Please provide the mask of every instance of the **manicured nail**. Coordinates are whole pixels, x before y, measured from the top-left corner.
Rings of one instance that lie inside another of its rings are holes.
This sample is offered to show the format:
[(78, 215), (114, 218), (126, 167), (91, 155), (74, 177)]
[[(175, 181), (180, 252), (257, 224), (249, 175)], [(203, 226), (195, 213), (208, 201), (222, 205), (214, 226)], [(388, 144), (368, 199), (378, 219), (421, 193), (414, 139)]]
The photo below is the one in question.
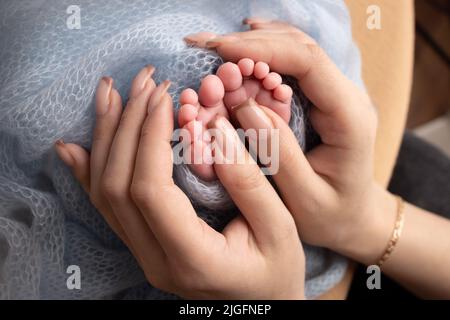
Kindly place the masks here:
[(55, 145), (57, 153), (60, 158), (67, 166), (71, 167), (75, 164), (75, 160), (67, 149), (62, 139), (61, 139), (57, 141), (56, 141)]
[(171, 84), (170, 80), (166, 80), (156, 87), (151, 96), (148, 103), (148, 113), (151, 113), (155, 108), (155, 107), (159, 105), (164, 95), (165, 95)]
[(141, 92), (142, 92), (153, 75), (155, 71), (155, 67), (151, 65), (148, 65), (140, 71), (136, 78), (140, 83), (139, 90), (137, 95)]
[(209, 49), (213, 49), (218, 47), (224, 43), (229, 42), (234, 42), (239, 40), (239, 38), (235, 36), (218, 36), (220, 37), (216, 37), (210, 40), (205, 43), (205, 47)]
[(269, 118), (265, 113), (258, 105), (254, 99), (251, 98), (246, 101), (232, 109), (233, 114), (243, 129), (273, 129), (274, 127), (271, 120)]
[(218, 41), (208, 41), (207, 43), (206, 41), (205, 47), (209, 49), (214, 49), (220, 46), (222, 43)]
[(113, 82), (113, 79), (109, 77), (102, 77), (100, 81), (98, 86), (96, 96), (97, 94), (96, 105), (96, 111), (97, 115), (102, 115), (106, 113), (108, 111), (111, 100), (111, 94)]
[(187, 36), (182, 39), (184, 40), (186, 44), (191, 45), (196, 45), (198, 43), (198, 39), (196, 37), (192, 36)]
[(209, 32), (198, 32), (200, 33), (191, 34), (183, 38), (187, 45), (200, 45), (200, 46), (204, 45), (205, 42), (216, 37), (218, 35), (217, 34)]
[(243, 20), (243, 24), (247, 25), (251, 24), (262, 23), (268, 23), (272, 21), (269, 19), (260, 18), (256, 17), (251, 17)]

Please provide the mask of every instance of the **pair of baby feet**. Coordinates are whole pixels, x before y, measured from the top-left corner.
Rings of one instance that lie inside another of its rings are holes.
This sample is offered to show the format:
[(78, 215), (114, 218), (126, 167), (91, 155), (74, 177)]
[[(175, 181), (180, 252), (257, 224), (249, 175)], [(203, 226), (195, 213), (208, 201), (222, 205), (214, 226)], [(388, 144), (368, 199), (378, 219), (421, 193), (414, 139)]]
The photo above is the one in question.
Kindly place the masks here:
[[(292, 89), (287, 85), (282, 83), (282, 78), (278, 73), (270, 72), (268, 64), (245, 58), (240, 60), (237, 64), (229, 62), (222, 64), (218, 69), (215, 75), (208, 75), (201, 82), (198, 94), (190, 88), (183, 91), (180, 96), (180, 108), (178, 114), (178, 121), (179, 127), (189, 130), (190, 138), (188, 152), (190, 158), (190, 169), (203, 180), (210, 181), (216, 178), (212, 162), (211, 142), (206, 139), (204, 133), (207, 125), (217, 114), (229, 119), (233, 108), (252, 98), (259, 104), (271, 109), (287, 122), (289, 122), (291, 110)], [(200, 161), (194, 161), (194, 154), (201, 157)]]

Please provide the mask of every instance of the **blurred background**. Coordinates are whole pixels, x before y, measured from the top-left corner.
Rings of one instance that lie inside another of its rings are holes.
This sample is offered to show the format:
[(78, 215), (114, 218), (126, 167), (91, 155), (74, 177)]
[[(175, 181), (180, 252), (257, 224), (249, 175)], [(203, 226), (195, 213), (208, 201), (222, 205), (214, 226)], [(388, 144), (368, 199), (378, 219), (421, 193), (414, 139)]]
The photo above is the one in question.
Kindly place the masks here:
[(410, 109), (407, 122), (407, 127), (414, 130), (416, 134), (438, 147), (450, 156), (450, 56), (450, 34), (449, 26), (450, 0), (415, 0), (416, 24), (416, 32), (414, 78)]

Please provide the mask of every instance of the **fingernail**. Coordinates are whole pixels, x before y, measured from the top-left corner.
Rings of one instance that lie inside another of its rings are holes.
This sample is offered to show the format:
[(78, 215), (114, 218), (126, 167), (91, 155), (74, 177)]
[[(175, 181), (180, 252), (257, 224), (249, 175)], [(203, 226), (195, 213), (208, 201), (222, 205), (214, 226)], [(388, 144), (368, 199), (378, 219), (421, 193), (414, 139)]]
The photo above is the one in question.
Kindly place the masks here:
[(221, 42), (215, 41), (208, 41), (207, 43), (206, 41), (205, 47), (209, 49), (213, 49), (219, 47), (221, 44)]
[(239, 40), (239, 38), (234, 36), (218, 36), (220, 37), (216, 37), (210, 40), (205, 43), (205, 47), (209, 49), (213, 49), (218, 47), (224, 43), (227, 42), (234, 42), (238, 40)]
[(111, 100), (111, 92), (113, 83), (113, 79), (109, 77), (102, 77), (99, 83), (97, 90), (96, 108), (96, 112), (98, 115), (102, 115), (106, 113), (108, 111)]
[(184, 41), (189, 45), (204, 45), (205, 42), (216, 37), (218, 35), (217, 34), (209, 32), (198, 32), (200, 33), (191, 34), (185, 37), (184, 36)]
[(148, 103), (148, 113), (151, 113), (154, 108), (158, 105), (160, 104), (161, 100), (166, 93), (171, 84), (170, 80), (166, 80), (156, 87), (151, 96)]
[(62, 139), (61, 139), (57, 141), (56, 141), (55, 145), (56, 147), (57, 153), (60, 158), (64, 163), (70, 167), (71, 167), (74, 165), (75, 161), (71, 154), (70, 153), (67, 149)]
[(271, 120), (269, 118), (265, 113), (258, 105), (254, 99), (251, 98), (246, 101), (232, 109), (232, 112), (239, 123), (243, 129), (273, 129), (274, 127)]
[(243, 20), (243, 24), (249, 24), (264, 23), (268, 23), (272, 20), (261, 18), (255, 17), (251, 17)]
[(136, 77), (137, 81), (141, 82), (140, 83), (138, 94), (145, 88), (148, 82), (153, 75), (155, 71), (155, 67), (151, 65), (147, 65), (146, 67), (142, 69)]
[(191, 45), (196, 45), (198, 43), (198, 39), (196, 37), (192, 36), (187, 36), (182, 39), (184, 40), (186, 44)]

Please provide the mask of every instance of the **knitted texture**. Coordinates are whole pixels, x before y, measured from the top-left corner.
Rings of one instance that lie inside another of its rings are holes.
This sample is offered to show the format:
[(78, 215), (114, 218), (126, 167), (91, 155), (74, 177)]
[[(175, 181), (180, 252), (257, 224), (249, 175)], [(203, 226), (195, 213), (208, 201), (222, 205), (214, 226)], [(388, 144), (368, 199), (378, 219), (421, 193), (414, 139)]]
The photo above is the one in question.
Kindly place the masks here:
[[(183, 88), (197, 89), (203, 77), (215, 71), (222, 61), (215, 53), (186, 46), (181, 39), (188, 34), (203, 31), (222, 33), (245, 30), (241, 23), (244, 17), (257, 16), (284, 20), (294, 24), (317, 40), (343, 72), (361, 86), (359, 53), (352, 41), (349, 16), (343, 1), (331, 0), (304, 1), (284, 0), (276, 1), (168, 0), (132, 1), (118, 0), (76, 1), (80, 11), (80, 29), (70, 29), (66, 23), (71, 14), (66, 12), (73, 0), (1, 0), (0, 5), (0, 283), (0, 298), (21, 299), (142, 298), (165, 299), (174, 297), (151, 287), (129, 251), (110, 229), (66, 167), (54, 156), (53, 143), (60, 138), (90, 148), (95, 115), (93, 102), (96, 85), (102, 75), (114, 77), (116, 87), (126, 102), (130, 82), (144, 64), (152, 64), (157, 68), (154, 77), (157, 83), (168, 78), (174, 83), (169, 91), (175, 102)], [(200, 180), (184, 165), (175, 166), (174, 174), (176, 182), (189, 196), (201, 217), (214, 227), (220, 230), (238, 211), (219, 182), (206, 183)], [(306, 261), (306, 291), (308, 297), (316, 297), (340, 281), (346, 269), (346, 260), (327, 250), (305, 245)], [(311, 141), (311, 134), (305, 121), (309, 103), (296, 89), (290, 124), (303, 148)], [(68, 290), (66, 283), (68, 276), (66, 269), (71, 264), (81, 268), (81, 290)]]

